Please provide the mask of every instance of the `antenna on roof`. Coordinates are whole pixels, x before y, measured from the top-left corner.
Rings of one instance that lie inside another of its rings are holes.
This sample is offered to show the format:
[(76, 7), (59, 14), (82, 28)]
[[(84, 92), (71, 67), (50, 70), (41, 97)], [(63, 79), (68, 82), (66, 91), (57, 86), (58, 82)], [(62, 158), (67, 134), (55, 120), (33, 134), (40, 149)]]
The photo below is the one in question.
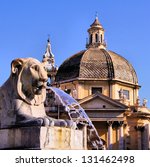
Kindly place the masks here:
[(96, 20), (98, 17), (98, 12), (96, 10), (95, 15)]
[(50, 42), (50, 34), (48, 34), (48, 40), (46, 41)]

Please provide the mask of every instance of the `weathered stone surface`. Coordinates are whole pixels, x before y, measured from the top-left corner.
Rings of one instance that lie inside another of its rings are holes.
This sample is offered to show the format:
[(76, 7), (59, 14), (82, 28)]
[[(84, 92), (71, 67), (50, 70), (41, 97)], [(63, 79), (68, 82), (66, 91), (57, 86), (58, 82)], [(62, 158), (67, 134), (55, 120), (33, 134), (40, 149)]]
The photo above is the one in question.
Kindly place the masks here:
[(26, 127), (7, 129), (1, 129), (0, 132), (0, 149), (62, 149), (86, 149), (86, 138), (83, 136), (85, 135), (84, 131), (78, 130), (74, 130), (69, 128), (55, 127), (43, 127), (35, 126), (33, 127)]

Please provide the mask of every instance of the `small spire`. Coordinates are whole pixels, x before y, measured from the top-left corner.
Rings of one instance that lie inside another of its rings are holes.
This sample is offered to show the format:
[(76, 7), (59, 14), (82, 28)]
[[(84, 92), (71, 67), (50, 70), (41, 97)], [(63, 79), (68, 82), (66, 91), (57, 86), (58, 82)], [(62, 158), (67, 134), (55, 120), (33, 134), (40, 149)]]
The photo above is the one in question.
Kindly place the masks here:
[(48, 34), (47, 44), (46, 51), (43, 57), (54, 57), (54, 56), (51, 50), (51, 47), (50, 38)]
[(50, 79), (51, 85), (55, 80), (55, 76), (57, 72), (58, 68), (59, 67), (55, 66), (55, 61), (54, 56), (51, 50), (51, 46), (49, 34), (48, 36), (46, 50), (44, 56), (43, 54), (43, 59), (42, 61), (44, 65), (47, 72), (47, 74)]
[(95, 16), (95, 20), (94, 21), (91, 25), (91, 27), (98, 26), (102, 28), (102, 26), (100, 22), (99, 21), (98, 16), (98, 12), (96, 12)]

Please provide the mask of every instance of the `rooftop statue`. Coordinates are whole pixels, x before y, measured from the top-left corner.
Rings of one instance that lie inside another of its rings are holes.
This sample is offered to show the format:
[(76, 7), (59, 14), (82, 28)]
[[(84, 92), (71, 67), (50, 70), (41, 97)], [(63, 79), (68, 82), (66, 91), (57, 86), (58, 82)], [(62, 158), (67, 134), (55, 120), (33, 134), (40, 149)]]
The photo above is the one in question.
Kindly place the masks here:
[(20, 58), (12, 61), (11, 66), (11, 74), (7, 81), (4, 83), (0, 89), (0, 127), (1, 129), (6, 128), (22, 126), (32, 126), (36, 125), (43, 126), (47, 125), (48, 126), (61, 126), (65, 127), (69, 126), (69, 127), (73, 126), (73, 122), (69, 121), (61, 120), (56, 120), (51, 118), (47, 116), (45, 112), (44, 103), (46, 95), (46, 90), (47, 74), (42, 63), (35, 59), (31, 58)]

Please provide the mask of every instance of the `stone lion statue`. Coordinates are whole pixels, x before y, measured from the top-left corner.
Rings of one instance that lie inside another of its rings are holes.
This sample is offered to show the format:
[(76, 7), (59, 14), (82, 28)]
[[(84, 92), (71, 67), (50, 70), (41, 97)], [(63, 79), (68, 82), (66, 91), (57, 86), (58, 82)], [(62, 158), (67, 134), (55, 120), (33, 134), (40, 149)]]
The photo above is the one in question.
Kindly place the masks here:
[(7, 81), (0, 87), (0, 128), (8, 128), (18, 126), (30, 126), (34, 125), (45, 126), (45, 125), (49, 126), (53, 125), (54, 126), (62, 126), (66, 127), (67, 126), (71, 127), (73, 123), (70, 121), (60, 120), (56, 120), (47, 116), (45, 112), (43, 101), (44, 103), (46, 95), (46, 90), (47, 74), (42, 63), (35, 59), (31, 58), (19, 58), (14, 60), (13, 60), (11, 64), (11, 74)]

